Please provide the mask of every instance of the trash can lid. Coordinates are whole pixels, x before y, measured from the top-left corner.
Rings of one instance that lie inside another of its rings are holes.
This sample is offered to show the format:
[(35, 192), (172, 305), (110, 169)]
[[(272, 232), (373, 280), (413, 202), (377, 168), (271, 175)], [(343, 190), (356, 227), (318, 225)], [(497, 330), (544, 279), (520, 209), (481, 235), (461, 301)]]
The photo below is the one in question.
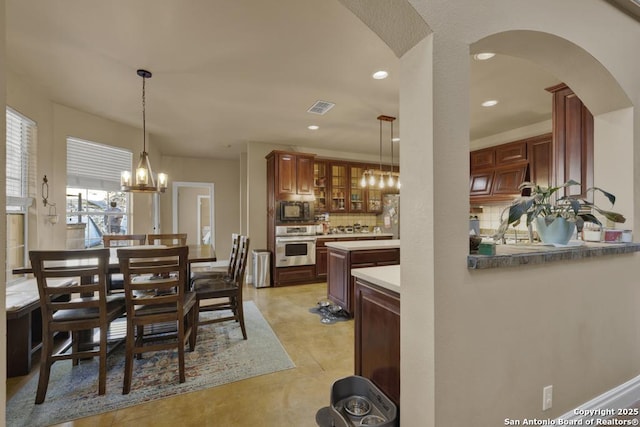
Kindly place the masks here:
[(254, 253), (265, 252), (270, 252), (269, 250), (265, 249), (255, 249), (251, 251)]

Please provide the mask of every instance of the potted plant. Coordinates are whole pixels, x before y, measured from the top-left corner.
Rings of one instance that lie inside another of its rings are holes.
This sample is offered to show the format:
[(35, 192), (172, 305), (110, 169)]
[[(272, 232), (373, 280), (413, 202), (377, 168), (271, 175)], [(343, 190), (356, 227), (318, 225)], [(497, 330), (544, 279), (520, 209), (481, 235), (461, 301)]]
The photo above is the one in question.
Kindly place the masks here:
[[(596, 224), (603, 225), (593, 213), (594, 210), (612, 222), (623, 223), (627, 220), (621, 214), (601, 209), (593, 203), (576, 196), (563, 196), (555, 199), (556, 193), (559, 189), (575, 186), (580, 184), (572, 179), (559, 186), (555, 187), (543, 187), (531, 182), (524, 182), (518, 187), (521, 191), (525, 189), (530, 190), (530, 195), (518, 198), (506, 209), (502, 212), (500, 225), (496, 233), (493, 237), (496, 240), (502, 239), (510, 225), (517, 226), (520, 222), (522, 216), (526, 214), (527, 228), (534, 222), (539, 236), (544, 243), (550, 243), (567, 244), (571, 237), (575, 228), (581, 231), (585, 222), (590, 222)], [(597, 187), (590, 187), (586, 192), (601, 192), (614, 206), (615, 200), (614, 195)], [(508, 211), (508, 216), (504, 217)]]

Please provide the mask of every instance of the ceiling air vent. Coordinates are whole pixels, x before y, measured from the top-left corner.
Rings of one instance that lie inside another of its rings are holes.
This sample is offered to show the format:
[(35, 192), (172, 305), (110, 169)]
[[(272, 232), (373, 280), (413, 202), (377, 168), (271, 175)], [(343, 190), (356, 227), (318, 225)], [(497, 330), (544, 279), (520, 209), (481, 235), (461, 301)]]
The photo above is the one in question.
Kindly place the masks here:
[(323, 101), (319, 100), (314, 103), (307, 111), (309, 113), (323, 115), (336, 105), (335, 104), (327, 101)]

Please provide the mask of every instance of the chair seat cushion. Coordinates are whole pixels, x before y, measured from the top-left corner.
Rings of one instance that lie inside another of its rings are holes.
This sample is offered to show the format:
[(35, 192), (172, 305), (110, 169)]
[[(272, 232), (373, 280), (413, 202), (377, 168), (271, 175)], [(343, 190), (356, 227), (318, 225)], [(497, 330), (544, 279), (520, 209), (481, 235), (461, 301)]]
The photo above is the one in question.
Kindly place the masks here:
[[(166, 303), (168, 304), (144, 305), (138, 305), (135, 307), (136, 315), (147, 315), (169, 313), (176, 311), (176, 303)], [(183, 305), (185, 313), (189, 311), (195, 304), (196, 296), (195, 292), (190, 292), (184, 293)]]
[[(69, 321), (89, 319), (97, 319), (99, 316), (98, 307), (91, 307), (89, 308), (83, 308), (57, 311), (53, 316), (54, 321)], [(113, 318), (125, 312), (125, 304), (124, 295), (120, 294), (115, 295), (109, 295), (106, 297), (107, 313), (107, 318)], [(73, 300), (91, 301), (96, 299), (96, 297), (84, 297)]]
[(192, 289), (200, 296), (204, 294), (213, 294), (220, 293), (222, 296), (229, 292), (236, 292), (238, 284), (227, 277), (222, 277), (220, 278), (207, 278), (197, 279), (193, 281)]

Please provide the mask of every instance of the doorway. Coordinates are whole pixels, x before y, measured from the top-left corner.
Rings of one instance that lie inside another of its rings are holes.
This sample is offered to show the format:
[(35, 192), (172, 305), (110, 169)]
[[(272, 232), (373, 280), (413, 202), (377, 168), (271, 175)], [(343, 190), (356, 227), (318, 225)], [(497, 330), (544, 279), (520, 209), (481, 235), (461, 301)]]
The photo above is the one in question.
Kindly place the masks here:
[(174, 182), (172, 189), (172, 203), (173, 233), (187, 233), (188, 238), (187, 244), (212, 244), (215, 240), (214, 199), (214, 183), (190, 182)]

